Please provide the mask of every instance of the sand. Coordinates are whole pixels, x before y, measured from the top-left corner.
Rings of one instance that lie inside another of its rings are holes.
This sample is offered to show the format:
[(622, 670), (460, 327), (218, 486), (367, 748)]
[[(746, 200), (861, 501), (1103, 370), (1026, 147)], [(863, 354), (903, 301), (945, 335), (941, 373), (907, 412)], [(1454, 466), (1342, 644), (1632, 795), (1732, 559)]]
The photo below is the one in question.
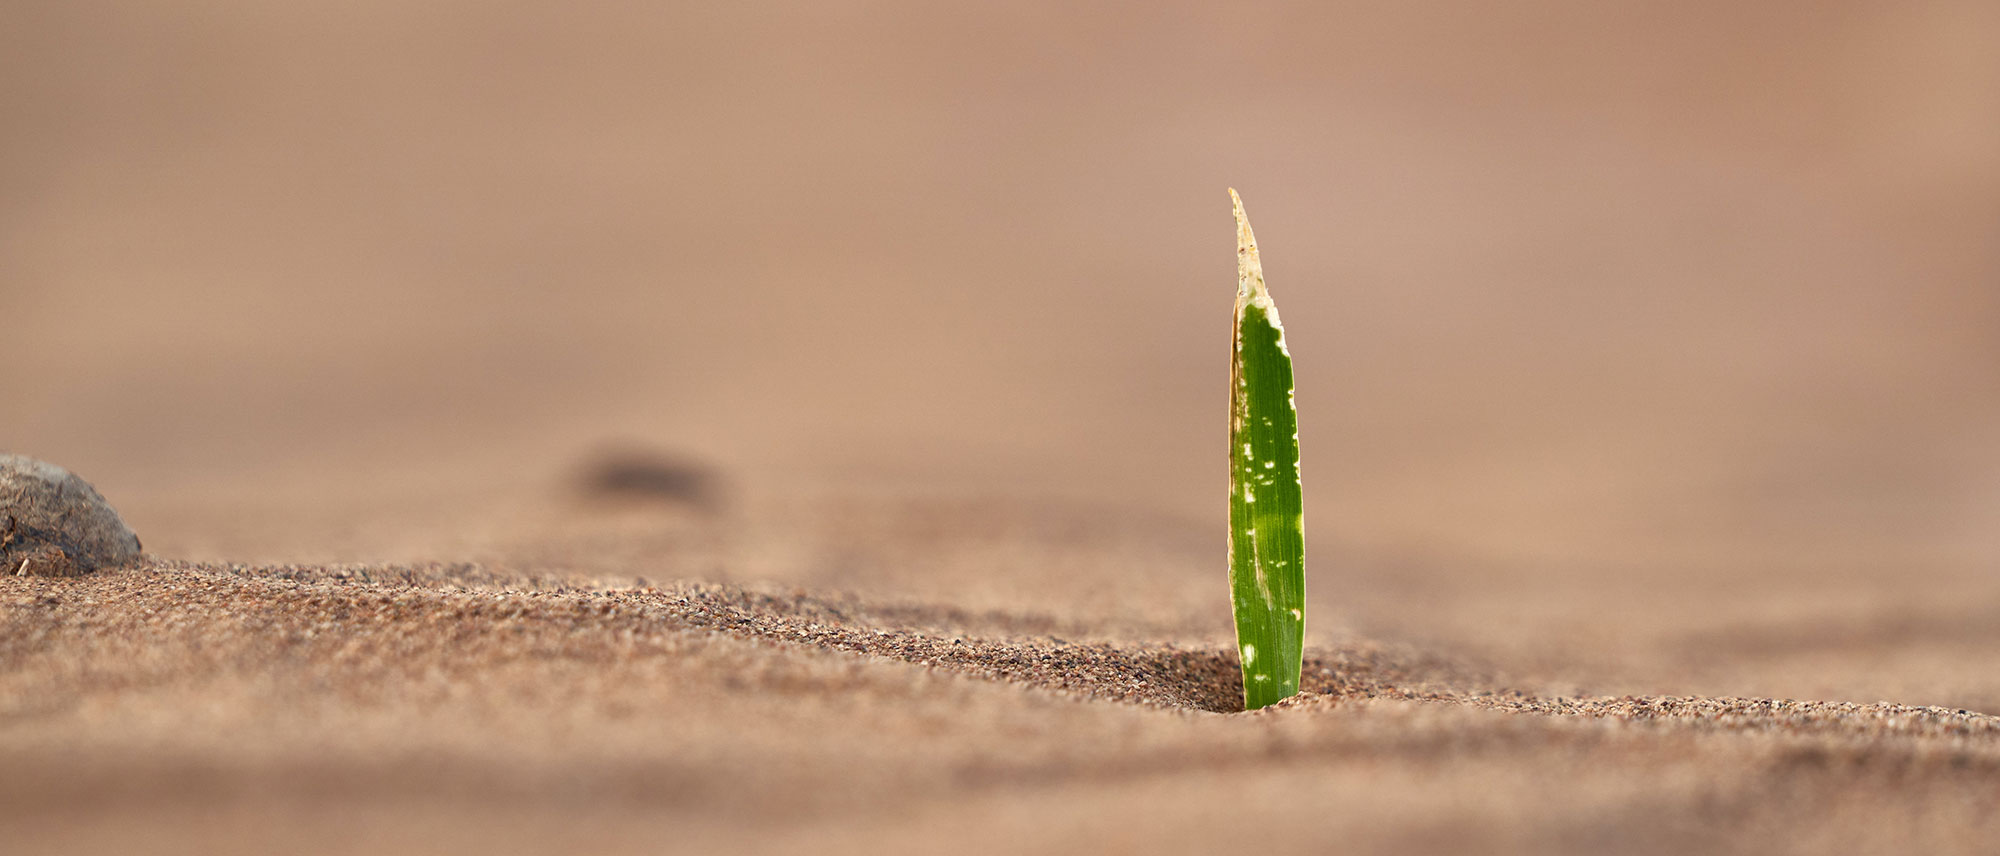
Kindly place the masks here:
[[(145, 543), (143, 562), (76, 578), (0, 576), (0, 853), (1799, 853), (1993, 853), (2000, 832), (2000, 260), (2000, 6), (1990, 0), (1155, 4), (845, 2), (568, 4), (544, 0), (130, 3), (12, 0), (0, 28), (0, 451), (53, 462), (90, 481)], [(1306, 695), (1269, 710), (1238, 712), (1225, 565), (1227, 322), (1235, 272), (1227, 187), (1242, 191), (1296, 365), (1306, 511)]]
[[(854, 588), (702, 579), (694, 566), (752, 564), (724, 544), (824, 515), (804, 500), (770, 508), (758, 523), (669, 503), (567, 496), (503, 538), (519, 558), (443, 564), (251, 565), (165, 561), (73, 579), (0, 580), (0, 759), (10, 852), (713, 852), (1199, 852), (1261, 838), (1288, 852), (1341, 848), (1361, 852), (1864, 852), (1904, 848), (1977, 853), (1999, 834), (2000, 720), (1968, 707), (1591, 691), (1562, 683), (1584, 673), (1555, 651), (1450, 650), (1320, 628), (1311, 636), (1302, 695), (1265, 711), (1243, 713), (1222, 603), (1173, 610), (1173, 588), (1220, 594), (1199, 550), (1130, 570), (1169, 578), (1119, 605), (1073, 596), (1090, 582), (1053, 580), (1020, 608), (966, 584), (966, 602), (892, 595), (882, 581), (921, 573), (904, 590), (948, 591), (998, 556), (1045, 566), (1065, 560), (1108, 567), (1158, 534), (1132, 521), (1058, 539), (1033, 512), (927, 508), (941, 563), (877, 566), (866, 554), (897, 548), (918, 508), (854, 516), (842, 525), (861, 572)], [(1800, 667), (1771, 640), (1694, 633), (1624, 664), (1618, 686), (1721, 687)], [(1926, 660), (1929, 686), (1994, 686), (1982, 657), (1942, 655), (1951, 642), (1986, 650), (1994, 622), (1936, 626), (1910, 642), (1864, 641), (1861, 650)], [(541, 560), (608, 534), (678, 550), (629, 561), (648, 578), (618, 577)], [(1838, 673), (1853, 688), (1907, 681), (1892, 664)], [(1566, 604), (1582, 616), (1612, 611), (1581, 596)], [(1474, 628), (1498, 638), (1537, 637), (1505, 625)], [(1859, 630), (1883, 619), (1847, 615), (1842, 626)]]

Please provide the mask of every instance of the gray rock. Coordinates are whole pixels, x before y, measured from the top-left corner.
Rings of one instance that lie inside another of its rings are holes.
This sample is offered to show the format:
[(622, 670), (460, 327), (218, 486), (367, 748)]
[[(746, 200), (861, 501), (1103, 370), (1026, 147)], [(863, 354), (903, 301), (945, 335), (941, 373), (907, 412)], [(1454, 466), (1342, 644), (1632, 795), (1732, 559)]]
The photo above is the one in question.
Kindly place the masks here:
[(127, 563), (141, 555), (141, 542), (92, 486), (65, 469), (23, 456), (0, 454), (0, 574), (25, 575), (72, 575)]

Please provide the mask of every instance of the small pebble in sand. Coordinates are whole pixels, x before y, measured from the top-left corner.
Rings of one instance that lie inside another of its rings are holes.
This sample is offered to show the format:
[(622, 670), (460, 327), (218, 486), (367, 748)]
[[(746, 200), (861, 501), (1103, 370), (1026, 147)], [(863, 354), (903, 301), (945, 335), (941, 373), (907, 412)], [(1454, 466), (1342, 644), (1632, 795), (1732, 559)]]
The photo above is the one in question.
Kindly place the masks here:
[(18, 455), (0, 454), (0, 575), (67, 576), (131, 562), (142, 550), (141, 542), (91, 485), (60, 467)]
[(586, 497), (609, 500), (654, 501), (677, 503), (699, 509), (713, 510), (721, 500), (721, 479), (712, 468), (694, 459), (672, 453), (636, 447), (613, 447), (602, 450), (582, 469), (579, 485)]

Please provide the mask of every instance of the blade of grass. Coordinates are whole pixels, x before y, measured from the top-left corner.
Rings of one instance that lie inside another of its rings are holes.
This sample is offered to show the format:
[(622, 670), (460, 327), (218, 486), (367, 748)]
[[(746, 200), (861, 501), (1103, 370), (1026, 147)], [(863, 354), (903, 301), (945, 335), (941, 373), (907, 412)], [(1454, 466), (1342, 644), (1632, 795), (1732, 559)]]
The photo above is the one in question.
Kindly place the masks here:
[(1266, 287), (1254, 236), (1237, 193), (1230, 189), (1238, 235), (1239, 272), (1232, 357), (1230, 547), (1230, 571), (1233, 607), (1244, 684), (1245, 708), (1253, 710), (1297, 694), (1300, 676), (1304, 622), (1304, 581), (1302, 563), (1302, 493), (1292, 364), (1279, 315)]

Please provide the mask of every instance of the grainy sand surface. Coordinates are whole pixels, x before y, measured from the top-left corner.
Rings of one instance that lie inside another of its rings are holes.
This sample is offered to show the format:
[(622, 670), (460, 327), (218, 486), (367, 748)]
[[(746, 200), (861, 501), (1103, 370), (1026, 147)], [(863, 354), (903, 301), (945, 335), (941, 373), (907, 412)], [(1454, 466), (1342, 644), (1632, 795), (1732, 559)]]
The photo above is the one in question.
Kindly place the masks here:
[[(0, 853), (1756, 853), (1994, 853), (2000, 843), (2000, 227), (2000, 5), (1988, 0), (1091, 3), (743, 2), (12, 0), (0, 5), (0, 445), (88, 478), (144, 541), (145, 562), (76, 579), (0, 576)], [(1223, 560), (1231, 185), (1244, 193), (1296, 361), (1306, 497), (1307, 694), (1270, 710), (1240, 713)]]
[[(720, 530), (749, 525), (669, 505), (586, 503), (536, 514), (540, 529), (507, 534), (518, 556), (564, 555), (580, 537), (657, 545), (638, 579), (501, 556), (460, 564), (258, 566), (160, 561), (80, 579), (0, 579), (0, 795), (12, 852), (499, 852), (799, 852), (1198, 852), (1235, 847), (1252, 829), (1285, 850), (1800, 852), (1981, 851), (2000, 834), (2000, 719), (1984, 714), (2000, 681), (1982, 657), (1947, 653), (1995, 646), (2000, 598), (1988, 587), (1974, 621), (1949, 621), (1942, 603), (1925, 615), (1846, 614), (1756, 636), (1730, 635), (1729, 620), (1651, 607), (1652, 626), (1618, 627), (1617, 607), (1572, 595), (1562, 632), (1459, 621), (1462, 632), (1515, 644), (1438, 647), (1360, 636), (1333, 617), (1311, 635), (1303, 695), (1269, 710), (1242, 714), (1222, 603), (1172, 608), (1181, 587), (1213, 593), (1212, 555), (1130, 521), (1064, 537), (1032, 513), (908, 508), (844, 526), (862, 594), (802, 583), (703, 581), (702, 565), (741, 566)], [(905, 573), (912, 591), (973, 591), (994, 562), (1096, 567), (1142, 579), (1129, 602), (1096, 602), (1076, 575), (969, 608), (940, 597), (890, 594)], [(1565, 656), (1574, 639), (1625, 632), (1654, 651), (1598, 676)], [(866, 554), (900, 549), (914, 535), (895, 522), (923, 516), (941, 560), (877, 564)], [(1797, 700), (1701, 695), (1702, 689), (1794, 685), (1803, 680), (1829, 689)], [(1834, 629), (1859, 636), (1839, 670), (1800, 665)], [(764, 544), (808, 506), (761, 515)], [(1869, 689), (1895, 687), (1922, 706), (1878, 700)], [(1408, 622), (1463, 614), (1434, 608)]]

